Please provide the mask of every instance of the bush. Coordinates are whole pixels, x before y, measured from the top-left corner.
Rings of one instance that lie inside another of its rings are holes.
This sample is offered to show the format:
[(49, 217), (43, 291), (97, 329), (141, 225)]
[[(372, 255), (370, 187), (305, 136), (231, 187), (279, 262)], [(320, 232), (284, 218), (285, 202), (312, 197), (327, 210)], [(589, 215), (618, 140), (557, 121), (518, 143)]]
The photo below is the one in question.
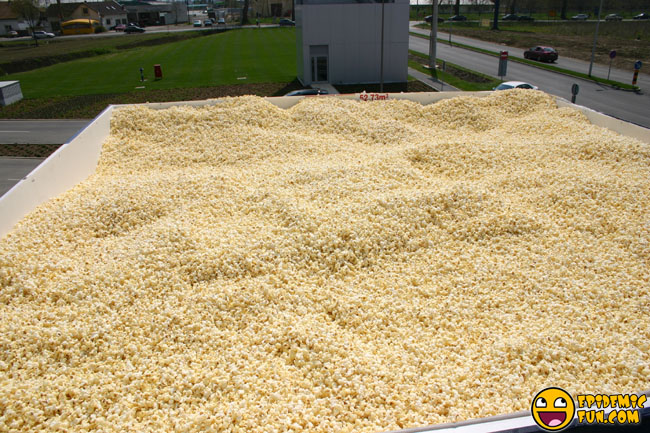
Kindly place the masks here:
[(95, 28), (95, 33), (102, 33), (107, 31), (107, 29), (103, 26), (98, 26), (96, 27)]

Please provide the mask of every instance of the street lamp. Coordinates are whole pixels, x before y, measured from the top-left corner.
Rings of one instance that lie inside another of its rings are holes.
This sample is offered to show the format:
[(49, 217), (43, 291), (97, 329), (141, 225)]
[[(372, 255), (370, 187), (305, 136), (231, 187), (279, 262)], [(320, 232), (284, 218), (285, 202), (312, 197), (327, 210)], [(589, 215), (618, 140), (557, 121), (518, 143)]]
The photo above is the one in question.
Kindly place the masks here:
[(591, 77), (594, 60), (598, 33), (600, 18), (602, 7), (603, 2), (604, 1), (600, 0), (600, 5), (598, 10), (598, 14), (595, 33), (593, 45), (591, 54), (591, 58), (590, 63), (588, 75), (589, 76)]
[(384, 8), (385, 2), (382, 0), (381, 13), (381, 39), (380, 46), (381, 44), (380, 65), (380, 92), (384, 93), (383, 92), (383, 78), (384, 56)]

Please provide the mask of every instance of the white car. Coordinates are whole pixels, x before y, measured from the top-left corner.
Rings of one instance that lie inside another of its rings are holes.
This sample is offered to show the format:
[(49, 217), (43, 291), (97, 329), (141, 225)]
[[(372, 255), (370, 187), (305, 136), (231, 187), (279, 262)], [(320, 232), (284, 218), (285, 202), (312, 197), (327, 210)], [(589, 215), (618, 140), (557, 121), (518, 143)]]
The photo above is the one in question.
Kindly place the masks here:
[(493, 90), (506, 90), (516, 88), (523, 89), (527, 89), (538, 90), (538, 87), (531, 84), (525, 82), (515, 81), (507, 81), (509, 82), (504, 82), (497, 86), (498, 87), (493, 88)]
[(39, 39), (53, 38), (56, 36), (52, 33), (47, 32), (43, 31), (34, 31), (33, 34), (34, 38)]

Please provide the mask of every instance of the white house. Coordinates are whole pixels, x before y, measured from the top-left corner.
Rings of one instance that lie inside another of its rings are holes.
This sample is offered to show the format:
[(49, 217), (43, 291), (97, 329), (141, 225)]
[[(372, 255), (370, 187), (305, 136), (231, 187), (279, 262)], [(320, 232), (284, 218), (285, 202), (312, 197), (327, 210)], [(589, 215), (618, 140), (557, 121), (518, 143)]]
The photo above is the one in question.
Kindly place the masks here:
[(10, 4), (7, 2), (0, 2), (0, 36), (6, 35), (11, 31), (16, 31), (27, 32), (29, 27), (28, 23), (17, 15), (11, 8)]
[(383, 35), (384, 33), (383, 82), (406, 82), (408, 76), (409, 0), (386, 0), (383, 6), (380, 0), (296, 0), (297, 77), (305, 85), (328, 82), (334, 84), (380, 83), (381, 57), (382, 5), (384, 9)]

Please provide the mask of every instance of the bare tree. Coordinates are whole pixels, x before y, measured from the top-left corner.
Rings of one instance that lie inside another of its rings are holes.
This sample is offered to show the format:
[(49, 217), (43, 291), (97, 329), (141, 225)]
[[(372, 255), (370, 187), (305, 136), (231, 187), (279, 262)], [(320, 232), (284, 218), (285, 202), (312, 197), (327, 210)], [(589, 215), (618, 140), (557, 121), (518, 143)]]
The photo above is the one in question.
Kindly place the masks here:
[(456, 0), (454, 8), (454, 14), (456, 15), (460, 15), (460, 0)]
[(36, 45), (38, 45), (38, 40), (34, 32), (36, 26), (40, 21), (40, 11), (33, 0), (15, 0), (10, 3), (12, 11), (22, 18), (26, 21), (31, 31)]

